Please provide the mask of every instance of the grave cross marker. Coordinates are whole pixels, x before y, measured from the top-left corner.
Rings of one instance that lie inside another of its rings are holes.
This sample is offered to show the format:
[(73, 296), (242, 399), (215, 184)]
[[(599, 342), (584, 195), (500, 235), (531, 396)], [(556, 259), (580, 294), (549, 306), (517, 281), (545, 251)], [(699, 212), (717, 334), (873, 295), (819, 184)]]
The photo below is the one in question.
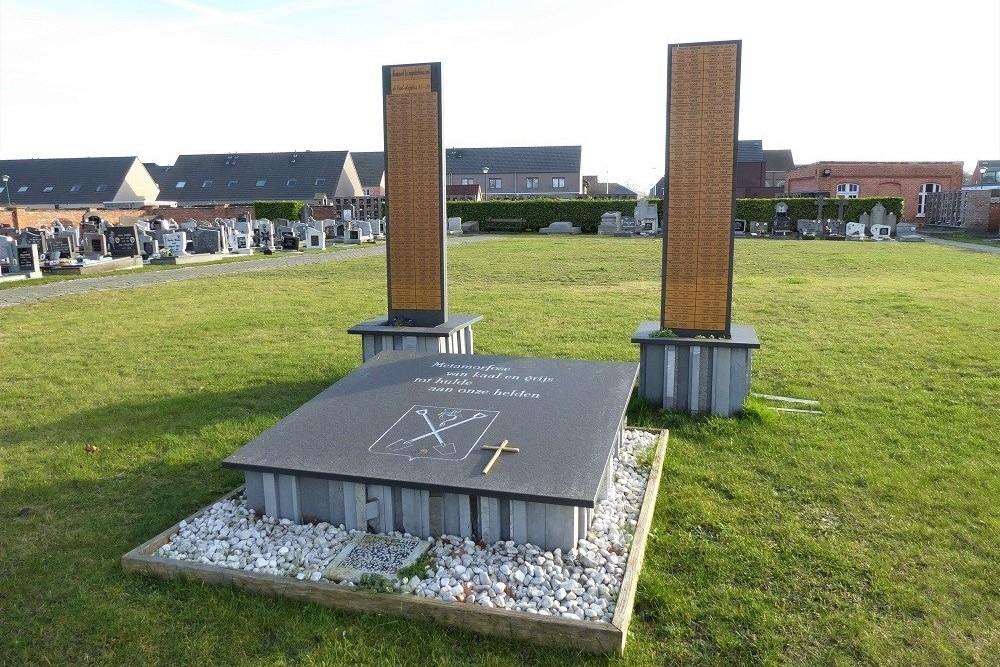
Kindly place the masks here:
[(847, 199), (843, 197), (838, 197), (837, 203), (838, 215), (838, 220), (843, 222), (843, 212), (845, 207), (847, 203)]
[(815, 204), (818, 208), (817, 220), (821, 222), (823, 218), (822, 217), (824, 207), (826, 202), (824, 196), (821, 194), (816, 196), (815, 200)]
[(509, 441), (505, 439), (498, 445), (487, 445), (483, 446), (483, 450), (493, 450), (495, 453), (485, 467), (482, 472), (483, 475), (487, 475), (493, 466), (503, 453), (519, 453), (520, 449), (516, 447), (508, 447)]

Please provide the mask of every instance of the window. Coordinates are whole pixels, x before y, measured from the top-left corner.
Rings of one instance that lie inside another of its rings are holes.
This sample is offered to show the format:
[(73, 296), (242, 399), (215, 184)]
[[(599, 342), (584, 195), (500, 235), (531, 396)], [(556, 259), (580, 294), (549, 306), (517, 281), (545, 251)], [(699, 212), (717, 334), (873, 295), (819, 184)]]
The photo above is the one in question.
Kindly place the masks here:
[(552, 188), (556, 189), (565, 188), (566, 186), (564, 177), (552, 177)]
[(293, 178), (286, 180), (286, 187), (293, 187), (297, 185), (297, 179)]
[(211, 180), (204, 180), (203, 183), (202, 187), (205, 188), (209, 188), (213, 187), (215, 181)]
[(96, 187), (96, 192), (103, 192), (107, 190), (107, 184), (101, 184)]
[(765, 187), (784, 187), (785, 183), (785, 172), (779, 170), (765, 171)]
[(525, 185), (526, 189), (537, 189), (538, 187), (539, 179), (536, 177), (526, 177), (526, 181)]
[(186, 181), (181, 180), (177, 182), (175, 188), (178, 189), (183, 189), (186, 185)]
[(29, 187), (30, 186), (20, 186), (18, 190), (18, 193), (23, 193), (28, 191)]
[(264, 187), (266, 184), (266, 179), (258, 179), (256, 182), (255, 186), (258, 187)]
[(326, 182), (326, 178), (316, 178), (314, 184), (314, 186), (325, 186)]
[(460, 183), (464, 186), (474, 185), (475, 183), (474, 179), (472, 178), (462, 178)]
[(70, 192), (79, 192), (81, 189), (81, 185), (77, 184), (78, 185), (72, 185), (70, 189)]
[(236, 188), (238, 184), (238, 180), (229, 180), (227, 184), (227, 187), (231, 189)]
[(53, 191), (54, 190), (54, 186), (50, 185), (48, 185), (43, 188), (43, 193), (49, 193)]
[(926, 194), (935, 193), (941, 191), (941, 185), (937, 183), (925, 183), (920, 186), (918, 195), (917, 214), (918, 217), (923, 217), (925, 213)]
[(497, 190), (501, 190), (503, 186), (501, 178), (489, 178), (489, 189)]
[(837, 186), (837, 197), (849, 199), (854, 198), (858, 198), (860, 191), (860, 186), (855, 183), (842, 183)]

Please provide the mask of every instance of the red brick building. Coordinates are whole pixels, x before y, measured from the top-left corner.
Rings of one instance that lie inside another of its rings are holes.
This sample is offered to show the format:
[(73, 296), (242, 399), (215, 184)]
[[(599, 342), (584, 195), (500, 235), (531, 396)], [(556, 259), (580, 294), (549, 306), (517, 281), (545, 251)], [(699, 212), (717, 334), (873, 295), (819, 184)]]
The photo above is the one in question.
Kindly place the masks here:
[(883, 196), (903, 197), (904, 202), (902, 219), (909, 221), (923, 221), (926, 194), (942, 191), (961, 190), (963, 180), (963, 162), (818, 162), (814, 164), (799, 166), (787, 174), (788, 195), (822, 193), (830, 197), (842, 196), (848, 198)]

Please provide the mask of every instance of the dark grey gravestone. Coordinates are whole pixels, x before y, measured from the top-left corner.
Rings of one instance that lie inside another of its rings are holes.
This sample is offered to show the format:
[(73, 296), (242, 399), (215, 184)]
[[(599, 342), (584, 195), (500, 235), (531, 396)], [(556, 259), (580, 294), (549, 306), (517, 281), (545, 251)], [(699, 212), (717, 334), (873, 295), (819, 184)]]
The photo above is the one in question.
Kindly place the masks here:
[(108, 249), (110, 254), (113, 258), (138, 256), (142, 254), (138, 228), (134, 226), (124, 226), (120, 227), (109, 227), (105, 233)]
[(775, 215), (772, 222), (772, 234), (782, 236), (791, 234), (791, 222), (788, 216), (788, 206), (786, 202), (778, 202), (775, 206)]
[(59, 258), (71, 258), (75, 255), (77, 248), (71, 236), (60, 234), (49, 239), (49, 252), (54, 254), (57, 253)]
[(193, 235), (193, 252), (196, 254), (212, 254), (222, 252), (222, 235), (220, 230), (215, 228), (199, 227), (194, 230)]
[[(418, 354), (388, 350), (373, 358), (223, 461), (225, 467), (268, 473), (292, 475), (594, 508), (638, 370), (637, 363), (578, 361), (450, 354)], [(481, 472), (494, 454), (482, 446), (498, 444), (505, 439), (520, 452), (503, 454), (487, 476)], [(347, 404), (380, 406), (378, 410), (343, 410)]]
[(298, 251), (300, 246), (300, 241), (297, 237), (293, 236), (283, 236), (282, 239), (282, 249), (288, 251)]
[(26, 246), (18, 246), (17, 251), (18, 268), (20, 272), (35, 274), (39, 272), (39, 256), (37, 246), (33, 244)]
[(797, 232), (800, 239), (815, 239), (819, 231), (820, 223), (814, 220), (801, 219), (797, 221)]

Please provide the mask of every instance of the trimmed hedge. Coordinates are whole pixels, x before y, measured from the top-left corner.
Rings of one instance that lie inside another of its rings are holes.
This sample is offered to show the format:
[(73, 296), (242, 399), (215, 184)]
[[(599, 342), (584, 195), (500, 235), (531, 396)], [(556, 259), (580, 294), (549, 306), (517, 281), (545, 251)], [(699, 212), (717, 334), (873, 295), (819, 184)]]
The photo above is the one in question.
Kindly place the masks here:
[[(596, 233), (602, 213), (619, 210), (623, 216), (632, 216), (637, 202), (633, 199), (527, 199), (523, 200), (496, 200), (480, 201), (458, 200), (447, 202), (447, 217), (460, 217), (465, 221), (479, 221), (481, 232), (535, 232), (555, 221), (568, 221), (581, 228), (583, 233)], [(736, 199), (734, 218), (756, 221), (769, 222), (774, 218), (775, 205), (781, 200), (789, 205), (788, 217), (793, 221), (800, 219), (816, 219), (817, 208), (813, 198), (789, 197), (777, 199)], [(869, 197), (848, 200), (844, 210), (844, 221), (857, 221), (863, 212), (868, 212), (880, 201), (889, 213), (895, 213), (898, 219), (902, 219), (903, 198), (898, 197)], [(828, 199), (823, 210), (823, 218), (835, 217), (837, 211), (836, 200)], [(656, 203), (661, 221), (663, 217), (662, 198), (649, 198), (650, 203)], [(523, 224), (508, 222), (523, 219)]]
[[(596, 233), (602, 214), (609, 211), (621, 211), (623, 215), (631, 216), (637, 203), (634, 199), (540, 199), (476, 201), (460, 200), (447, 202), (448, 217), (460, 217), (465, 221), (480, 221), (480, 231), (519, 231), (535, 232), (555, 221), (568, 221), (581, 228), (583, 233)], [(523, 219), (527, 221), (520, 230), (509, 224), (500, 223), (491, 227), (489, 219), (508, 220)]]
[(272, 220), (281, 219), (286, 219), (290, 221), (294, 221), (298, 220), (304, 203), (297, 201), (259, 201), (254, 203), (254, 208), (255, 218)]

